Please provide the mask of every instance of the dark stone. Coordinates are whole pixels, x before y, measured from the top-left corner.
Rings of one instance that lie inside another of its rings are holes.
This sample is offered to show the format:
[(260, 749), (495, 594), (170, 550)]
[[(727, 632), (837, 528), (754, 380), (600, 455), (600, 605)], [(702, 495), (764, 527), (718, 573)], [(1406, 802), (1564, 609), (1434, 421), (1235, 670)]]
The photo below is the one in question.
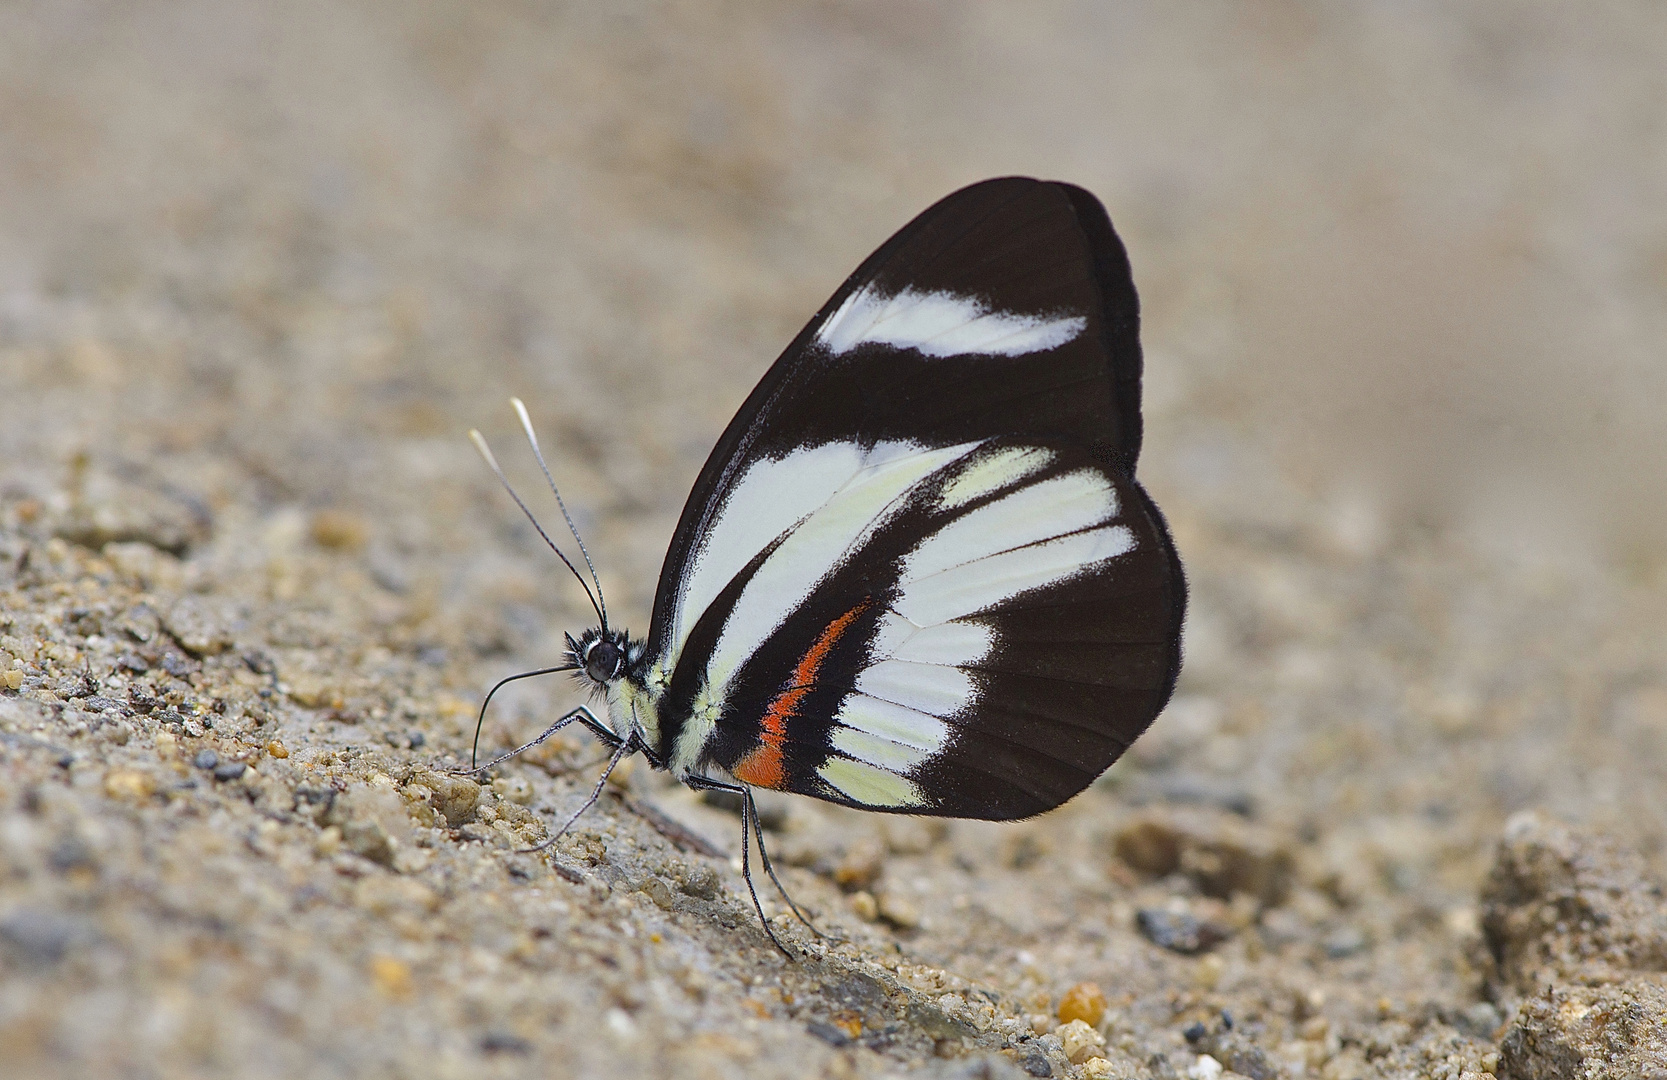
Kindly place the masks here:
[(1018, 1058), (1018, 1064), (1025, 1073), (1033, 1077), (1045, 1078), (1053, 1076), (1053, 1067), (1046, 1057), (1039, 1049), (1030, 1048), (1021, 1052)]
[(1253, 1080), (1277, 1080), (1280, 1072), (1263, 1050), (1246, 1034), (1235, 1030), (1232, 1015), (1224, 1009), (1220, 1015), (1220, 1028), (1212, 1033), (1201, 1022), (1190, 1026), (1184, 1034), (1195, 1053), (1209, 1054), (1230, 1071)]
[(1141, 933), (1156, 945), (1182, 954), (1191, 955), (1208, 951), (1229, 936), (1225, 929), (1213, 923), (1202, 921), (1187, 913), (1148, 907), (1137, 912), (1137, 922)]
[(0, 942), (24, 962), (39, 966), (49, 966), (62, 960), (71, 948), (87, 936), (87, 928), (82, 922), (57, 913), (36, 908), (21, 908), (0, 919)]
[(96, 693), (97, 687), (88, 675), (84, 673), (75, 677), (67, 677), (60, 680), (55, 688), (56, 693), (67, 699), (76, 699), (89, 697)]
[(193, 759), (193, 764), (198, 768), (206, 771), (215, 770), (220, 763), (219, 755), (213, 750), (205, 748), (199, 751)]
[(880, 1031), (865, 1035), (861, 1042), (864, 1047), (877, 1052), (882, 1052), (896, 1045), (896, 1037), (901, 1029), (899, 1025), (888, 1025), (888, 1026)]
[(116, 660), (116, 667), (134, 673), (143, 673), (150, 670), (151, 664), (141, 656), (135, 653), (124, 653)]
[(213, 769), (213, 776), (217, 781), (226, 782), (237, 780), (242, 777), (249, 767), (244, 762), (226, 762), (220, 764)]
[(511, 1033), (498, 1031), (492, 1031), (481, 1036), (479, 1044), (481, 1051), (488, 1055), (508, 1054), (525, 1055), (531, 1052), (532, 1047), (529, 1041)]
[(295, 806), (298, 810), (305, 806), (315, 808), (314, 816), (321, 818), (327, 815), (334, 804), (337, 793), (332, 787), (316, 787), (302, 785), (294, 789)]
[(96, 858), (91, 848), (80, 838), (71, 835), (62, 837), (53, 844), (47, 853), (47, 864), (55, 871), (62, 873), (78, 869), (90, 869), (96, 867)]
[(841, 1048), (851, 1045), (853, 1040), (847, 1033), (830, 1023), (819, 1021), (814, 1021), (805, 1026), (808, 1033), (837, 1048)]
[(1214, 1055), (1227, 1069), (1253, 1080), (1277, 1080), (1279, 1072), (1262, 1049), (1240, 1036), (1224, 1036), (1218, 1042)]
[(115, 700), (96, 694), (86, 698), (83, 703), (86, 708), (96, 712), (104, 712), (121, 708), (120, 704)]
[(1365, 950), (1369, 944), (1366, 935), (1357, 927), (1348, 926), (1336, 930), (1326, 938), (1323, 947), (1326, 956), (1331, 959), (1342, 959), (1356, 954)]

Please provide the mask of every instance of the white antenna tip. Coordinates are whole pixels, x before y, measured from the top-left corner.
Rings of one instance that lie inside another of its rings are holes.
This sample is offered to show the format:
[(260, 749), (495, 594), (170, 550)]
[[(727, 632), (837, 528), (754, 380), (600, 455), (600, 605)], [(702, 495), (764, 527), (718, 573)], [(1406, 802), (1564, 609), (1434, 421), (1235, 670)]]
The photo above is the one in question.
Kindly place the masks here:
[(520, 398), (512, 396), (511, 401), (517, 413), (529, 442), (542, 463), (542, 457), (528, 411)]
[(482, 434), (476, 429), (470, 429), (468, 435), (478, 451), (494, 471), (499, 471), (495, 458)]

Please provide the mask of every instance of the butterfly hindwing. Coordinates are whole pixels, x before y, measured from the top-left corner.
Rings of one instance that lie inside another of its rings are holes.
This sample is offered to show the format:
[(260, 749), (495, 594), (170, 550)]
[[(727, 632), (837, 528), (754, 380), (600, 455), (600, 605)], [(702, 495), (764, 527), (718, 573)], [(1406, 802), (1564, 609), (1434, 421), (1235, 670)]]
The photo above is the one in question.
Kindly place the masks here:
[[(1173, 649), (1164, 602), (1170, 575), (1139, 553), (1162, 552), (1162, 533), (1119, 477), (1072, 448), (1019, 447), (983, 444), (914, 486), (754, 652), (731, 680), (712, 749), (713, 761), (745, 781), (868, 808), (952, 816), (1021, 817), (1050, 808), (1084, 788), (1139, 734), (1168, 693)], [(1003, 476), (1002, 463), (1018, 456), (1042, 467), (978, 498), (966, 499), (968, 483), (980, 474)], [(1113, 610), (1130, 612), (1133, 620), (1107, 620)]]
[(989, 818), (1023, 817), (1058, 805), (1096, 777), (1163, 707), (1177, 673), (1184, 582), (1161, 517), (1132, 476), (1140, 441), (1137, 306), (1123, 251), (1097, 201), (1078, 188), (1015, 178), (978, 184), (944, 199), (894, 236), (846, 282), (759, 384), (718, 444), (691, 495), (663, 571), (649, 640), (663, 757), (687, 771), (721, 768), (745, 782), (874, 809)]

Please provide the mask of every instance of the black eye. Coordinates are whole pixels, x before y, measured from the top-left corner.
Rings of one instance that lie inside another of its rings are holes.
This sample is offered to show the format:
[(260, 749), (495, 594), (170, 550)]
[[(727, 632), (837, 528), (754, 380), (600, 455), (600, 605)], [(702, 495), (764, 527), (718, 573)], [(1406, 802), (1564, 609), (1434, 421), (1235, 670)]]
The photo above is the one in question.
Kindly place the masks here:
[(598, 682), (608, 682), (617, 676), (623, 659), (622, 651), (612, 642), (602, 639), (590, 648), (585, 657), (585, 669), (590, 678)]

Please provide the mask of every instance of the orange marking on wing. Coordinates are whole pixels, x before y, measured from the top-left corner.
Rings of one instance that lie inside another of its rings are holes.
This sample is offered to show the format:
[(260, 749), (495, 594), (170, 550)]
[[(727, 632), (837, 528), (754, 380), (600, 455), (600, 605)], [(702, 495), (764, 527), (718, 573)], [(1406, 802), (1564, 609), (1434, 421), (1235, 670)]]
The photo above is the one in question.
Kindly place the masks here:
[(761, 720), (760, 744), (739, 761), (732, 771), (738, 779), (756, 786), (778, 789), (785, 783), (785, 763), (783, 752), (789, 719), (794, 716), (799, 703), (813, 689), (819, 668), (838, 640), (850, 625), (871, 603), (866, 600), (829, 624), (795, 667), (792, 681), (771, 700)]

